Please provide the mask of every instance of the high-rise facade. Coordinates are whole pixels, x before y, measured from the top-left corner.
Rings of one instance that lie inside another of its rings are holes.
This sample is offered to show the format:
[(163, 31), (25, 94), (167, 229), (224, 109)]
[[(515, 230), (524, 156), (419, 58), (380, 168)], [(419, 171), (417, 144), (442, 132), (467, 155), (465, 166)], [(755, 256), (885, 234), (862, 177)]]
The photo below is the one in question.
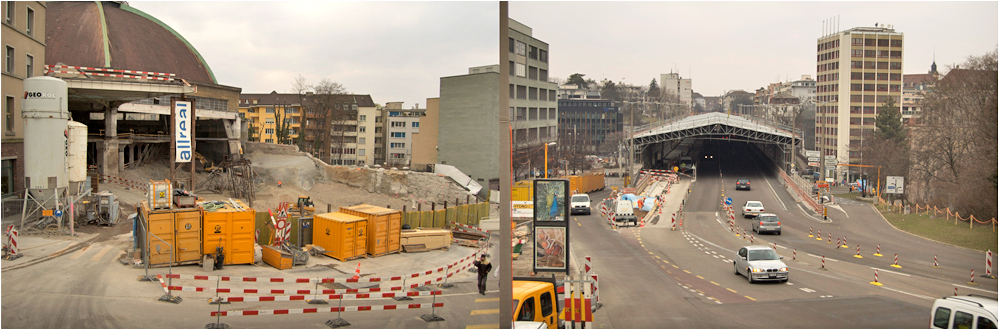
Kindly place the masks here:
[[(903, 60), (903, 34), (887, 27), (858, 27), (817, 38), (817, 71), (816, 88), (815, 147), (825, 156), (835, 156), (838, 164), (861, 164), (864, 157), (862, 152), (865, 141), (875, 129), (875, 119), (880, 106), (889, 98), (893, 98), (897, 107), (901, 105)], [(824, 176), (839, 179), (845, 178), (849, 171), (844, 165), (835, 168), (827, 167)]]
[(692, 82), (691, 78), (683, 79), (679, 73), (670, 73), (668, 74), (661, 74), (660, 79), (660, 91), (671, 93), (677, 96), (681, 103), (688, 105), (688, 106), (693, 107), (693, 99)]
[(24, 93), (23, 82), (26, 78), (43, 75), (46, 56), (46, 19), (47, 1), (3, 1), (2, 11), (4, 16), (4, 23), (2, 29), (2, 38), (5, 48), (5, 60), (3, 64), (2, 87), (4, 96), (3, 115), (0, 120), (3, 131), (3, 137), (0, 142), (2, 149), (2, 182), (0, 182), (0, 192), (6, 194), (24, 189), (23, 122), (21, 115), (21, 103)]

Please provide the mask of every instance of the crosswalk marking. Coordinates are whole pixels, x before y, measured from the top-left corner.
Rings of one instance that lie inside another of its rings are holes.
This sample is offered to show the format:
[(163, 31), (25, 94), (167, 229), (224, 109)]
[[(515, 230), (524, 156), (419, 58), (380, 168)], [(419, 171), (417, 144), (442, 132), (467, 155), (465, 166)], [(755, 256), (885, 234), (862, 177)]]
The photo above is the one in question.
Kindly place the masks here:
[(497, 314), (499, 313), (499, 309), (483, 309), (479, 310), (472, 310), (470, 314), (471, 315), (480, 315)]
[(93, 257), (89, 260), (93, 261), (96, 261), (100, 259), (112, 249), (112, 246), (109, 245), (104, 248)]
[(83, 247), (83, 248), (72, 255), (71, 254), (70, 259), (77, 259), (79, 258), (90, 249), (91, 245), (90, 245)]

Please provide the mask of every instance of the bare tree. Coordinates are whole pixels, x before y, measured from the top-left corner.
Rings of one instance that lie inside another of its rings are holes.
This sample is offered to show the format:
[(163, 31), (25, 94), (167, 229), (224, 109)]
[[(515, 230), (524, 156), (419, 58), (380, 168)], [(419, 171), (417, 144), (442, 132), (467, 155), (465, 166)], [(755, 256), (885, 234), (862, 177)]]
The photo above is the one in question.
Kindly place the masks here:
[(344, 144), (349, 142), (345, 139), (345, 123), (350, 120), (356, 120), (356, 110), (352, 110), (352, 106), (348, 100), (347, 91), (342, 85), (327, 78), (323, 78), (316, 85), (308, 84), (303, 77), (299, 75), (292, 84), (292, 91), (299, 95), (300, 102), (306, 110), (302, 113), (303, 122), (302, 122), (306, 151), (312, 154), (325, 162), (341, 164), (344, 151)]

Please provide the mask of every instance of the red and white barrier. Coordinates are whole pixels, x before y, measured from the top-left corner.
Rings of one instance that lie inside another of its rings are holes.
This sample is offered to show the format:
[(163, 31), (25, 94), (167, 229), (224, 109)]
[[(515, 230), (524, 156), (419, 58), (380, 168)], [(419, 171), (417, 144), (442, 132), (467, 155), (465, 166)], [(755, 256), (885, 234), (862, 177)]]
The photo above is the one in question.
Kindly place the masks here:
[(821, 229), (819, 229), (818, 228), (817, 233), (816, 239), (821, 241)]
[(299, 314), (337, 312), (371, 311), (380, 310), (418, 309), (425, 308), (432, 308), (443, 307), (444, 303), (440, 303), (422, 304), (392, 305), (370, 306), (349, 306), (339, 307), (317, 308), (291, 309), (263, 310), (229, 311), (212, 311), (210, 316), (243, 316), (266, 315)]
[(894, 263), (891, 265), (889, 266), (896, 268), (903, 268), (899, 265), (898, 264), (898, 254), (895, 254), (894, 259)]
[(242, 289), (220, 288), (196, 287), (168, 286), (168, 289), (176, 291), (199, 292), (237, 293), (242, 294), (286, 294), (311, 295), (353, 293), (374, 293), (386, 291), (388, 292), (395, 291), (401, 291), (406, 288), (399, 286), (388, 288), (375, 287), (373, 288), (349, 289), (334, 289), (312, 290), (308, 289), (296, 290), (272, 289), (267, 290), (257, 289)]
[(858, 243), (857, 247), (857, 251), (855, 255), (853, 256), (856, 258), (863, 258), (860, 253), (860, 246)]
[(991, 278), (993, 277), (992, 272), (992, 251), (989, 249), (986, 254), (986, 275), (987, 277)]
[[(883, 256), (880, 252), (880, 244), (877, 244), (877, 246), (876, 253), (872, 255), (880, 257)], [(896, 256), (897, 258), (897, 255)]]
[(883, 285), (879, 282), (878, 275), (878, 270), (876, 269), (874, 269), (875, 273), (874, 274), (874, 281), (869, 283), (877, 286), (881, 286)]
[[(461, 231), (466, 232), (481, 234), (486, 234), (484, 235), (488, 236), (492, 233), (490, 231), (486, 230), (473, 226), (468, 225), (466, 224), (462, 224), (455, 222), (452, 221), (451, 224), (453, 225), (452, 229), (457, 229)], [(467, 228), (474, 231), (476, 232), (471, 232), (463, 228)]]
[(939, 266), (937, 260), (937, 255), (934, 255), (934, 265), (931, 267), (935, 268), (939, 268)]
[(9, 225), (5, 231), (5, 235), (7, 236), (7, 240), (5, 241), (4, 246), (6, 249), (6, 254), (10, 256), (17, 256), (19, 251), (18, 246), (18, 231), (13, 225)]
[(338, 300), (343, 299), (347, 300), (366, 299), (392, 298), (397, 297), (412, 297), (440, 295), (443, 291), (415, 291), (402, 294), (394, 292), (382, 293), (335, 294), (327, 295), (302, 295), (280, 296), (266, 296), (244, 297), (220, 297), (213, 302), (265, 302), (288, 301), (303, 301), (320, 299), (331, 300)]

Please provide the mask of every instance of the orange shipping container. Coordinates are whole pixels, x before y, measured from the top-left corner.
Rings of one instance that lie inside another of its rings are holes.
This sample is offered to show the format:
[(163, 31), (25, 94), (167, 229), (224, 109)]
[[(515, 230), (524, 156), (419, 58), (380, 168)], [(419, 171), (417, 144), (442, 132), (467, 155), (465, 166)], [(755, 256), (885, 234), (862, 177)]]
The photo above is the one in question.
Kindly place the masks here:
[(328, 251), (324, 255), (343, 261), (349, 260), (364, 256), (366, 252), (366, 231), (367, 220), (364, 218), (338, 212), (314, 215), (313, 232), (313, 243)]
[(346, 207), (340, 207), (339, 212), (362, 217), (367, 219), (367, 242), (366, 246), (368, 254), (375, 256), (381, 256), (386, 254), (399, 252), (401, 247), (400, 243), (401, 225), (401, 221), (402, 215), (401, 211), (365, 204)]
[[(142, 245), (148, 252), (150, 266), (166, 266), (172, 264), (196, 263), (201, 261), (202, 225), (201, 212), (197, 209), (173, 209), (151, 210), (147, 201), (141, 201), (140, 208), (142, 227), (138, 229), (142, 231), (141, 235)], [(170, 259), (173, 253), (173, 260)]]
[(202, 252), (206, 254), (215, 254), (217, 246), (222, 246), (225, 257), (224, 265), (239, 264), (250, 264), (254, 263), (255, 216), (256, 212), (240, 201), (236, 201), (245, 211), (238, 210), (227, 203), (222, 207), (212, 211), (207, 211), (201, 208), (202, 212), (204, 228)]

